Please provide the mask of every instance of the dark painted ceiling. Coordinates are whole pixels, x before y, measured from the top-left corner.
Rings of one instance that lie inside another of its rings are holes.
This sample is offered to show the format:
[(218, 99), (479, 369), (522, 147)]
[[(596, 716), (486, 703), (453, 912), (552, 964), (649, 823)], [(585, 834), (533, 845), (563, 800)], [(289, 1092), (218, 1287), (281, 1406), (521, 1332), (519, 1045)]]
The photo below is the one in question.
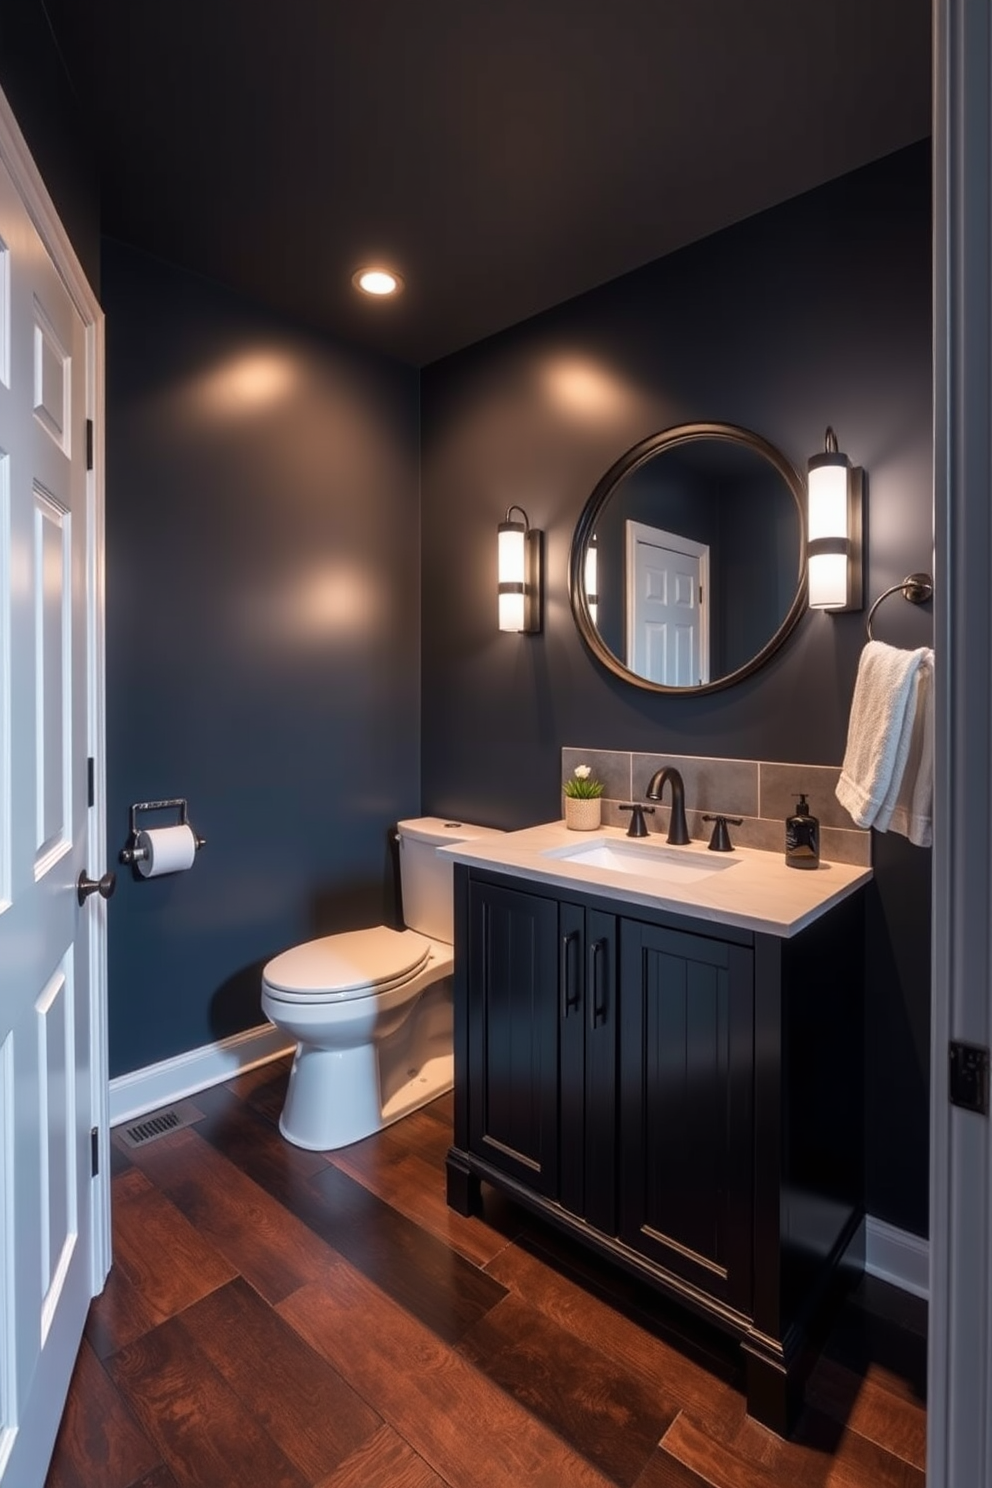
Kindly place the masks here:
[[(104, 186), (104, 231), (240, 290), (264, 304), (413, 363), (424, 364), (720, 228), (927, 135), (930, 125), (930, 0), (373, 0), (168, 0), (45, 0), (77, 92), (91, 104)], [(361, 299), (349, 284), (353, 269), (370, 260), (386, 260), (406, 278), (406, 293), (390, 303)]]

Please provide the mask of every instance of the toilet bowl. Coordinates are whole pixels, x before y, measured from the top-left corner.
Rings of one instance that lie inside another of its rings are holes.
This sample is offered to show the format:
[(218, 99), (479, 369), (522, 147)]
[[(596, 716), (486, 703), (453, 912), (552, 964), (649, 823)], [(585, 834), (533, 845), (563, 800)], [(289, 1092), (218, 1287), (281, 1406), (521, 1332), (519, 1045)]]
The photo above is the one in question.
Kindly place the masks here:
[(279, 1126), (287, 1141), (310, 1150), (332, 1150), (362, 1139), (451, 1089), (453, 1075), (453, 1024), (451, 975), (453, 971), (452, 860), (436, 851), (446, 844), (494, 834), (492, 830), (434, 818), (418, 818), (397, 824), (405, 930), (382, 926), (323, 937), (285, 951), (264, 966), (261, 1006), (268, 1019), (298, 1043)]

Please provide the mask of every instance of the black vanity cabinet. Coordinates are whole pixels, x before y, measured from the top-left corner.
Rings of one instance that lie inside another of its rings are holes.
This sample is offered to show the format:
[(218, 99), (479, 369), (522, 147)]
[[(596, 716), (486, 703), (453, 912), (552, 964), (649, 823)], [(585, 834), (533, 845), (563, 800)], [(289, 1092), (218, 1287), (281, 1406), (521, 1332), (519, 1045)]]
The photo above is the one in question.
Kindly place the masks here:
[(480, 1208), (482, 1180), (493, 1184), (653, 1288), (724, 1329), (741, 1343), (749, 1411), (781, 1434), (788, 1432), (801, 1405), (803, 1380), (831, 1307), (863, 1267), (862, 1090), (863, 895), (858, 890), (790, 939), (576, 892), (472, 866), (455, 864), (455, 1132), (447, 1163), (448, 1203), (464, 1215)]

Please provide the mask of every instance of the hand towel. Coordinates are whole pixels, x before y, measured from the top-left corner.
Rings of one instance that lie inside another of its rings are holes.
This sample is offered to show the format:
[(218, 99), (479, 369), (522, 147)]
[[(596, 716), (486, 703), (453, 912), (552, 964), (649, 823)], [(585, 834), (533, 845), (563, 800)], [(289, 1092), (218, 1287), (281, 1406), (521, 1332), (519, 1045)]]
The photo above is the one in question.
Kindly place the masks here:
[(875, 828), (880, 831), (892, 830), (905, 836), (917, 846), (932, 845), (932, 815), (934, 724), (934, 689), (933, 656), (932, 650), (925, 655), (916, 674), (916, 704), (909, 750), (901, 780), (893, 785), (874, 822)]
[(872, 826), (890, 792), (901, 784), (911, 746), (917, 703), (917, 674), (925, 659), (933, 656), (928, 647), (910, 652), (871, 640), (862, 651), (852, 702), (846, 750), (835, 795), (859, 827)]

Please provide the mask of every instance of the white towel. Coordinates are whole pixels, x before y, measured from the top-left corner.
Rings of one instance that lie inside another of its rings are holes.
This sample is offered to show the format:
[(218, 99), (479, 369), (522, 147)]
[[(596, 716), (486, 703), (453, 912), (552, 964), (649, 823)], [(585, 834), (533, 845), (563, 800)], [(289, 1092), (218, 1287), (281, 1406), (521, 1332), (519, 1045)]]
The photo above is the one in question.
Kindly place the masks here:
[(913, 738), (918, 699), (918, 674), (924, 662), (933, 663), (929, 647), (910, 652), (871, 640), (862, 652), (852, 701), (846, 750), (835, 795), (859, 827), (871, 827), (892, 794), (893, 809), (903, 780)]
[(907, 837), (915, 845), (928, 846), (932, 845), (932, 815), (934, 724), (934, 695), (933, 652), (923, 658), (916, 674), (916, 705), (909, 750), (901, 781), (894, 784), (873, 823), (877, 831), (891, 830)]

